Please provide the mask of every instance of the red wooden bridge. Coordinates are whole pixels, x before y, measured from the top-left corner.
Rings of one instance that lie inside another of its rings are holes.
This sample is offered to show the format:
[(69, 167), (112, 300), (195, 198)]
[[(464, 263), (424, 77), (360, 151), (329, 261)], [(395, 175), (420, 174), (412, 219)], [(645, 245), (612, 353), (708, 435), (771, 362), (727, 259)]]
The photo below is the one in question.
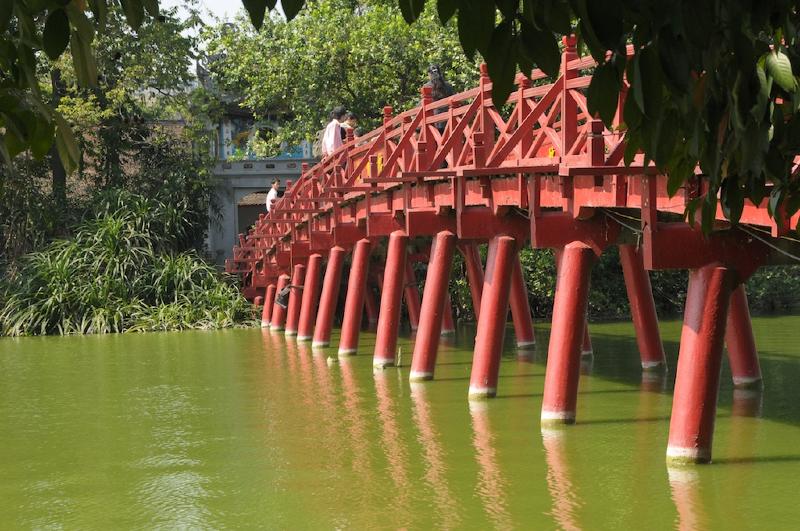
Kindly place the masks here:
[[(338, 355), (355, 354), (363, 311), (378, 324), (374, 356), (375, 366), (394, 365), (402, 301), (417, 332), (410, 376), (413, 381), (433, 379), (440, 334), (453, 326), (447, 286), (455, 251), (464, 255), (478, 325), (469, 391), (470, 398), (493, 397), (497, 391), (499, 363), (509, 306), (519, 349), (532, 345), (534, 338), (526, 290), (517, 252), (524, 245), (555, 250), (558, 274), (541, 415), (542, 424), (574, 423), (581, 356), (592, 352), (585, 321), (591, 264), (609, 246), (618, 245), (643, 370), (664, 370), (665, 360), (647, 269), (690, 269), (667, 454), (671, 461), (705, 462), (710, 460), (723, 345), (727, 346), (735, 386), (758, 386), (761, 378), (743, 284), (759, 267), (788, 262), (800, 254), (785, 235), (798, 219), (773, 220), (765, 204), (745, 206), (740, 225), (731, 227), (720, 210), (712, 234), (706, 235), (682, 220), (687, 202), (706, 193), (704, 178), (698, 174), (672, 198), (667, 195), (667, 179), (639, 153), (627, 167), (622, 160), (626, 146), (624, 128), (608, 129), (588, 112), (585, 93), (594, 59), (577, 57), (574, 40), (565, 40), (560, 76), (550, 84), (538, 70), (528, 79), (523, 76), (504, 107), (491, 100), (491, 82), (483, 68), (478, 87), (434, 103), (428, 90), (423, 88), (421, 106), (398, 115), (386, 106), (382, 127), (349, 142), (313, 167), (305, 167), (300, 178), (246, 236), (241, 234), (227, 271), (242, 275), (246, 296), (264, 302), (262, 324), (322, 347), (329, 345), (346, 253), (352, 253)], [(409, 264), (417, 259), (429, 262), (422, 301)], [(384, 269), (370, 269), (370, 253), (385, 253)], [(291, 285), (287, 309), (275, 303), (275, 294)], [(488, 242), (488, 257), (484, 268), (476, 245)], [(369, 281), (381, 287), (379, 304), (367, 288)], [(618, 108), (622, 110), (626, 90), (622, 91)]]

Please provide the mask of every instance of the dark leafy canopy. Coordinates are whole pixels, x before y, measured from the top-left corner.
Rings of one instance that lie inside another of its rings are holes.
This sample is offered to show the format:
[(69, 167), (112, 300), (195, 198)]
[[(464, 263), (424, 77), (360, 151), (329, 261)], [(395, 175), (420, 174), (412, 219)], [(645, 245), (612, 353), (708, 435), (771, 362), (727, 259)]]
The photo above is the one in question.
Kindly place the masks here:
[(41, 52), (54, 61), (69, 48), (78, 82), (84, 87), (95, 87), (98, 77), (92, 44), (97, 30), (103, 31), (111, 1), (121, 4), (129, 25), (135, 30), (141, 25), (146, 12), (153, 16), (158, 16), (158, 0), (30, 0), (1, 0), (0, 5), (0, 160), (6, 168), (11, 168), (11, 159), (23, 151), (30, 150), (35, 157), (41, 158), (48, 152), (54, 141), (65, 167), (70, 171), (76, 168), (79, 157), (79, 150), (68, 124), (59, 114), (44, 103), (37, 75), (37, 67), (41, 61)]
[[(707, 194), (691, 203), (688, 214), (702, 208), (704, 228), (710, 229), (719, 200), (726, 215), (735, 223), (739, 219), (746, 198), (759, 205), (768, 195), (771, 213), (788, 217), (800, 209), (800, 181), (792, 176), (793, 159), (800, 151), (800, 92), (795, 71), (800, 71), (798, 44), (799, 16), (796, 2), (784, 0), (746, 1), (682, 0), (667, 2), (661, 0), (437, 0), (437, 11), (443, 23), (456, 15), (461, 46), (470, 57), (477, 51), (486, 59), (494, 84), (494, 98), (503, 102), (511, 91), (517, 67), (526, 73), (534, 66), (555, 75), (559, 64), (559, 37), (575, 33), (587, 51), (600, 62), (589, 90), (589, 108), (610, 125), (624, 77), (631, 87), (623, 113), (628, 142), (627, 163), (639, 149), (669, 175), (669, 192), (676, 193), (699, 168), (710, 186)], [(403, 16), (409, 24), (421, 16), (425, 0), (398, 0)], [(247, 0), (248, 9), (257, 28), (269, 6), (267, 0)], [(293, 0), (285, 15), (291, 19), (297, 12), (297, 0)], [(626, 57), (627, 44), (633, 44), (633, 56)]]

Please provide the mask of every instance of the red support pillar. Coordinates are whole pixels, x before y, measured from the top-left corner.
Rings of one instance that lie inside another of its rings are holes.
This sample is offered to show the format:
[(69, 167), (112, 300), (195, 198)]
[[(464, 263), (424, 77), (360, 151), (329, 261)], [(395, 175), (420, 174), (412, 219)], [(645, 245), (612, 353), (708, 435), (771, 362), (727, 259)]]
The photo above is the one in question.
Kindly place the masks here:
[(377, 324), (379, 316), (379, 306), (376, 300), (374, 291), (368, 282), (365, 292), (365, 307), (368, 323), (371, 328)]
[(642, 258), (634, 245), (619, 245), (619, 251), (630, 308), (643, 370), (650, 371), (666, 368), (666, 361), (658, 326), (658, 321), (649, 276), (643, 266)]
[(443, 308), (443, 315), (442, 324), (441, 335), (450, 335), (455, 333), (455, 326), (452, 308), (452, 304), (449, 289), (445, 296), (445, 300)]
[(270, 326), (271, 329), (277, 331), (283, 330), (286, 319), (286, 309), (277, 303), (278, 295), (285, 287), (289, 285), (290, 279), (288, 275), (284, 274), (279, 276), (278, 283), (276, 289), (276, 294), (271, 317)]
[(339, 294), (345, 250), (337, 246), (330, 250), (317, 314), (312, 347), (325, 347), (329, 345), (333, 323), (333, 319)]
[(484, 274), (479, 251), (477, 244), (471, 242), (460, 245), (460, 249), (465, 261), (467, 277), (470, 289), (474, 312), (476, 320), (478, 320), (480, 311), (481, 301), (481, 296), (484, 280)]
[(590, 247), (581, 242), (572, 242), (563, 249), (559, 263), (557, 284), (547, 362), (541, 418), (542, 424), (574, 423), (576, 407), (582, 345), (586, 331), (586, 318), (591, 268), (595, 255)]
[[(588, 309), (584, 319), (584, 329), (581, 347), (581, 356), (589, 357), (593, 355), (593, 348), (588, 323)], [(557, 275), (555, 292), (557, 297), (559, 286), (558, 275), (561, 265), (561, 261), (563, 253), (563, 249), (558, 249), (554, 249), (554, 257), (556, 269), (556, 275)], [(588, 295), (587, 297), (587, 303), (588, 301)]]
[(276, 287), (275, 284), (268, 284), (265, 294), (264, 305), (262, 311), (261, 324), (261, 328), (270, 328), (270, 321), (273, 309), (274, 299), (276, 291)]
[(496, 236), (490, 240), (485, 273), (485, 278), (482, 294), (480, 317), (477, 328), (469, 390), (469, 398), (487, 398), (496, 396), (500, 360), (508, 315), (510, 294), (516, 250), (516, 243), (513, 237), (505, 236)]
[(431, 256), (428, 267), (420, 317), (420, 321), (414, 348), (410, 376), (411, 381), (428, 380), (433, 378), (442, 324), (442, 316), (448, 288), (456, 237), (452, 232), (442, 231), (436, 235), (431, 250)]
[(313, 254), (308, 258), (308, 263), (305, 280), (305, 285), (303, 293), (297, 336), (297, 341), (306, 341), (311, 340), (314, 330), (314, 320), (319, 300), (321, 283), (320, 282), (320, 275), (322, 263), (322, 256), (319, 254)]
[(690, 272), (674, 392), (667, 455), (667, 461), (701, 463), (710, 461), (717, 402), (725, 328), (730, 296), (735, 284), (735, 276), (731, 270), (717, 264), (712, 264)]
[(535, 339), (528, 297), (528, 292), (525, 283), (520, 261), (518, 254), (513, 263), (511, 282), (510, 302), (512, 317), (515, 330), (517, 349), (527, 349), (532, 348), (535, 344)]
[(738, 388), (759, 388), (762, 380), (758, 356), (752, 329), (751, 321), (745, 289), (742, 283), (732, 292), (727, 322), (725, 338), (734, 386)]
[(419, 326), (420, 314), (420, 297), (413, 266), (410, 261), (406, 261), (404, 296), (409, 317), (410, 325), (412, 330), (417, 330)]
[(373, 362), (373, 366), (378, 367), (391, 366), (395, 364), (400, 317), (401, 304), (405, 279), (408, 237), (404, 231), (393, 231), (389, 238), (383, 282), (382, 293)]
[(285, 336), (292, 336), (297, 335), (298, 324), (300, 315), (303, 287), (305, 276), (305, 265), (301, 264), (296, 264), (293, 269), (293, 273), (288, 305), (285, 332)]
[(581, 349), (581, 355), (587, 357), (591, 357), (593, 354), (593, 348), (592, 344), (591, 337), (588, 326), (588, 316), (585, 316), (584, 321), (584, 331)]
[(368, 239), (361, 239), (356, 244), (353, 254), (346, 295), (343, 321), (338, 352), (339, 356), (346, 356), (355, 354), (357, 350), (361, 324), (364, 308), (364, 303), (369, 267), (370, 243)]

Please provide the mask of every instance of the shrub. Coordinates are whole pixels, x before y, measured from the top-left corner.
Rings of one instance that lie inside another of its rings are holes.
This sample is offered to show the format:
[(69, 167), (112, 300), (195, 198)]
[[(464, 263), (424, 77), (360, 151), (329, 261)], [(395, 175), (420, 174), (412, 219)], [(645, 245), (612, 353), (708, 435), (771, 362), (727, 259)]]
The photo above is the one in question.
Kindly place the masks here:
[(44, 249), (24, 256), (18, 271), (4, 281), (0, 314), (0, 331), (4, 335), (64, 334), (230, 327), (253, 318), (253, 310), (229, 276), (221, 274), (200, 259), (194, 250), (175, 252), (185, 240), (188, 226), (180, 209), (166, 203), (123, 192), (103, 196), (95, 205), (96, 218), (83, 221), (71, 240), (56, 240)]

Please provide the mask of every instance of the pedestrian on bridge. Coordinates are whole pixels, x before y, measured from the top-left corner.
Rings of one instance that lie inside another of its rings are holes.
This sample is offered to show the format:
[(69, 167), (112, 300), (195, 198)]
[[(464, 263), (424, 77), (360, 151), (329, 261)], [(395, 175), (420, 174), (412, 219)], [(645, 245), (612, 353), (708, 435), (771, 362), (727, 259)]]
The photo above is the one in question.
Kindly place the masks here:
[(342, 123), (346, 114), (346, 109), (342, 106), (336, 106), (331, 112), (330, 117), (330, 121), (327, 125), (324, 131), (322, 140), (321, 153), (323, 157), (333, 154), (343, 144), (342, 139)]
[(344, 120), (341, 124), (341, 132), (342, 142), (346, 141), (347, 130), (353, 130), (354, 136), (355, 137), (356, 130), (358, 118), (356, 114), (349, 110), (344, 117)]
[(277, 200), (278, 196), (278, 189), (280, 182), (278, 178), (274, 178), (272, 182), (271, 187), (267, 195), (266, 202), (266, 208), (268, 213), (271, 212), (272, 206), (273, 208), (273, 203)]

